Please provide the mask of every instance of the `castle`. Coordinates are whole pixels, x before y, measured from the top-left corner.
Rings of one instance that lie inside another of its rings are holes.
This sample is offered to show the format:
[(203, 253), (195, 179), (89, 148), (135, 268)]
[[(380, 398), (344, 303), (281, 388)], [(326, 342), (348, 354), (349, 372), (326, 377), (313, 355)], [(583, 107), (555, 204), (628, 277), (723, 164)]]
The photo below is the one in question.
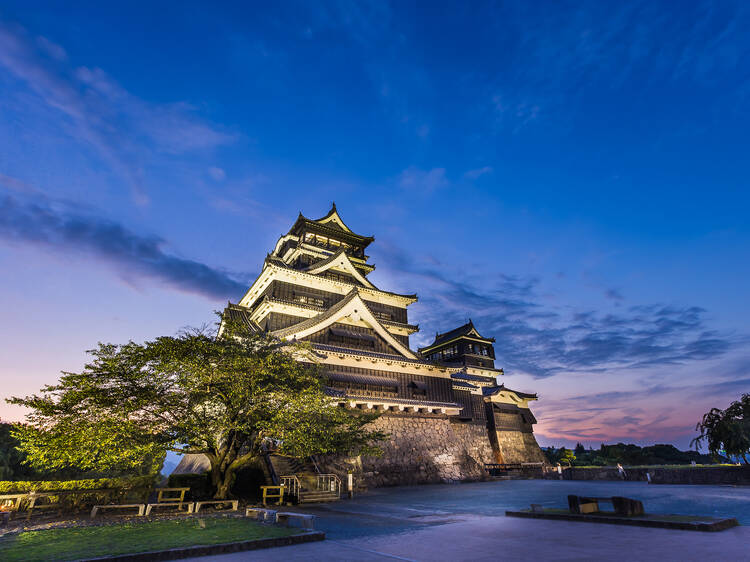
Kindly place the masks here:
[(495, 367), (494, 339), (481, 335), (472, 322), (438, 335), (431, 344), (416, 351), (410, 348), (409, 337), (420, 329), (408, 321), (407, 307), (418, 300), (415, 294), (398, 294), (377, 288), (367, 277), (375, 268), (364, 251), (375, 238), (354, 233), (342, 220), (334, 204), (326, 216), (313, 220), (300, 215), (287, 234), (282, 236), (265, 260), (262, 272), (237, 304), (230, 303), (225, 311), (227, 317), (286, 341), (309, 341), (320, 360), (330, 396), (342, 406), (383, 412), (373, 424), (391, 435), (390, 440), (382, 444), (383, 456), (357, 459), (356, 471), (369, 486), (483, 479), (485, 463), (547, 462), (533, 435), (534, 418), (528, 404), (538, 396), (513, 390), (496, 381), (503, 371)]

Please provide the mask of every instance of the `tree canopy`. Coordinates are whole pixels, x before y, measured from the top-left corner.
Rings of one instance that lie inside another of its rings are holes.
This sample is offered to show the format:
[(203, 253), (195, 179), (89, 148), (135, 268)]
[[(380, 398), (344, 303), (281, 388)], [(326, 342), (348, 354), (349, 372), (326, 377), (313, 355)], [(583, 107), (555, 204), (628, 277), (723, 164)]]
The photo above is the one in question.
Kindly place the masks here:
[(379, 454), (377, 443), (387, 435), (365, 428), (377, 415), (340, 408), (326, 394), (313, 351), (301, 344), (285, 345), (264, 335), (246, 332), (242, 327), (227, 323), (218, 338), (204, 330), (188, 331), (173, 337), (160, 337), (144, 343), (102, 344), (89, 352), (94, 359), (79, 373), (64, 372), (58, 384), (45, 386), (39, 395), (9, 400), (32, 409), (25, 424), (18, 425), (14, 432), (30, 464), (47, 468), (75, 466), (83, 470), (136, 467), (151, 459), (161, 461), (164, 451), (205, 454), (209, 461), (217, 498), (226, 497), (237, 472), (259, 458), (263, 443), (272, 440), (282, 453), (297, 457), (331, 453)]
[(696, 430), (701, 433), (693, 441), (696, 447), (705, 443), (709, 451), (714, 454), (718, 454), (722, 449), (728, 455), (742, 458), (746, 464), (750, 464), (748, 457), (750, 453), (750, 394), (743, 394), (740, 400), (734, 402), (725, 410), (714, 408), (707, 412), (696, 426)]

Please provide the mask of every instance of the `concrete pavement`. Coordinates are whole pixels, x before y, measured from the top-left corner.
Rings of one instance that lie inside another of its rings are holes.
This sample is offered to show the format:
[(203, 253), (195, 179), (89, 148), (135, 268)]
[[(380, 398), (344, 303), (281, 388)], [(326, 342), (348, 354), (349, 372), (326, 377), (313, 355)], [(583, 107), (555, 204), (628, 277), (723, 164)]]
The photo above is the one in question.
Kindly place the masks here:
[(261, 560), (290, 562), (307, 560), (360, 561), (404, 560), (431, 561), (549, 560), (566, 561), (627, 559), (640, 561), (701, 560), (750, 560), (750, 527), (740, 527), (717, 533), (655, 529), (574, 522), (533, 520), (465, 515), (455, 522), (420, 527), (407, 532), (343, 540), (329, 539), (323, 542), (202, 558), (198, 560), (220, 562)]

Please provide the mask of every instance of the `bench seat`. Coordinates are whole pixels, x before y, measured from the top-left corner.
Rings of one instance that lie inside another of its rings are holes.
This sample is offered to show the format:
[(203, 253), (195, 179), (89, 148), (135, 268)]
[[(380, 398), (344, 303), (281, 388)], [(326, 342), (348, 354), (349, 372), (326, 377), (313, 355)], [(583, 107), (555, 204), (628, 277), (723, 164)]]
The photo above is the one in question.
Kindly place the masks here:
[(176, 505), (178, 511), (182, 510), (183, 505), (187, 507), (187, 513), (189, 514), (193, 513), (194, 507), (193, 502), (173, 501), (164, 501), (156, 503), (151, 503), (147, 504), (145, 514), (146, 516), (150, 515), (153, 508), (170, 507), (175, 507)]
[(91, 515), (90, 513), (91, 518), (95, 518), (99, 510), (107, 509), (120, 508), (138, 508), (138, 516), (143, 516), (146, 508), (145, 504), (107, 504), (105, 505), (96, 505), (92, 508)]
[(231, 511), (237, 511), (239, 506), (239, 500), (208, 500), (206, 501), (200, 501), (195, 503), (195, 513), (198, 513), (201, 507), (205, 505), (212, 505), (228, 503), (232, 504)]
[(314, 523), (315, 517), (314, 515), (288, 512), (278, 512), (276, 515), (276, 523), (286, 525), (288, 528), (290, 521), (297, 520), (299, 521), (303, 529), (314, 529)]
[(276, 518), (277, 510), (270, 509), (257, 507), (247, 507), (245, 513), (245, 517), (251, 517), (259, 521), (268, 522), (275, 522)]

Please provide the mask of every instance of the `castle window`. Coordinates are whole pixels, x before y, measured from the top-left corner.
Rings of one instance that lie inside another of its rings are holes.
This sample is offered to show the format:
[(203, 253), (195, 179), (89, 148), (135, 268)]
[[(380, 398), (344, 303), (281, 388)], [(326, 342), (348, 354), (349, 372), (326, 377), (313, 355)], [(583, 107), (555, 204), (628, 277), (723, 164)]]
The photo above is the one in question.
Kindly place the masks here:
[(324, 299), (317, 297), (298, 293), (294, 292), (293, 295), (293, 300), (298, 303), (310, 305), (320, 307), (324, 307), (325, 303)]
[(458, 349), (456, 345), (454, 345), (443, 350), (442, 352), (443, 358), (448, 358), (453, 357), (453, 356), (458, 354)]
[(328, 374), (329, 381), (333, 388), (346, 392), (347, 394), (365, 396), (382, 396), (393, 397), (398, 394), (398, 380), (383, 377), (345, 373), (332, 372)]

